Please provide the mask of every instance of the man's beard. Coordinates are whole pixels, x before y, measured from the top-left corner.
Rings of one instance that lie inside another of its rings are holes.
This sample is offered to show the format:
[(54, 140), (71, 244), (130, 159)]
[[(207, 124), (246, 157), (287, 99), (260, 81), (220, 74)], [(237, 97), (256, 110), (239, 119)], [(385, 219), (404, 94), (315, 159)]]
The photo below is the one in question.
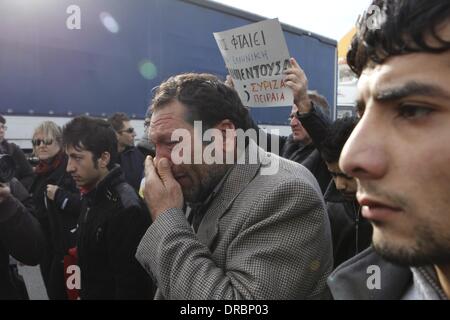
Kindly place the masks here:
[(201, 165), (203, 166), (198, 173), (200, 174), (200, 180), (199, 184), (188, 188), (183, 188), (183, 193), (186, 203), (194, 203), (203, 202), (211, 193), (224, 176), (229, 169), (229, 165), (217, 164), (213, 164), (211, 165)]
[(399, 246), (393, 241), (381, 241), (373, 244), (375, 251), (386, 260), (399, 265), (417, 267), (429, 265), (445, 265), (450, 264), (450, 240), (448, 235), (437, 234), (429, 226), (421, 225), (414, 231), (414, 243), (409, 246)]

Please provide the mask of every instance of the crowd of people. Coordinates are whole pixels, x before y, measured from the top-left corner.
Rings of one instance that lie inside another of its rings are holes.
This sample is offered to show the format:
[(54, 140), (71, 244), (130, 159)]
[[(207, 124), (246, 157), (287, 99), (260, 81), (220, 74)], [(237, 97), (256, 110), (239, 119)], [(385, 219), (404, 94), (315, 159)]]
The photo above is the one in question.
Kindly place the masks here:
[[(448, 191), (450, 187), (450, 148), (445, 137), (450, 137), (450, 4), (447, 0), (374, 0), (373, 4), (382, 9), (383, 16), (378, 27), (369, 26), (370, 15), (365, 14), (360, 21), (348, 55), (348, 63), (359, 79), (358, 116), (330, 121), (328, 101), (318, 93), (309, 90), (307, 76), (294, 58), (284, 75), (286, 86), (293, 90), (294, 102), (289, 118), (292, 133), (288, 138), (266, 133), (239, 145), (239, 133), (251, 130), (261, 132), (237, 94), (230, 77), (225, 82), (210, 74), (187, 73), (172, 76), (157, 87), (145, 119), (146, 140), (134, 146), (135, 131), (125, 113), (115, 113), (106, 120), (82, 116), (74, 118), (62, 128), (49, 120), (36, 126), (32, 139), (33, 151), (39, 161), (33, 169), (20, 148), (6, 140), (6, 119), (0, 115), (0, 153), (9, 155), (14, 161), (15, 178), (0, 184), (0, 299), (26, 299), (26, 291), (15, 267), (15, 260), (28, 265), (39, 265), (49, 298), (55, 300), (78, 299), (180, 299), (197, 300), (222, 299), (432, 299), (447, 300), (450, 296), (450, 217)], [(70, 265), (79, 266), (81, 286), (74, 288), (68, 286)], [(196, 132), (196, 121), (202, 122), (202, 133)], [(215, 139), (203, 139), (208, 131)]]

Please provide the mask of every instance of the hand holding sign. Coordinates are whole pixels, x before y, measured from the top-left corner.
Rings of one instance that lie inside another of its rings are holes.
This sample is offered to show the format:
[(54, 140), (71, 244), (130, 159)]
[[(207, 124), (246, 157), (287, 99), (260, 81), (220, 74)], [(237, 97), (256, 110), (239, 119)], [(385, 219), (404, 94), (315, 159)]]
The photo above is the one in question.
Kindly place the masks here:
[(285, 85), (292, 89), (293, 94), (294, 98), (294, 104), (297, 106), (300, 113), (308, 113), (311, 109), (311, 102), (308, 96), (308, 80), (305, 73), (294, 58), (290, 58), (290, 62), (292, 66), (283, 73), (286, 75), (285, 80)]

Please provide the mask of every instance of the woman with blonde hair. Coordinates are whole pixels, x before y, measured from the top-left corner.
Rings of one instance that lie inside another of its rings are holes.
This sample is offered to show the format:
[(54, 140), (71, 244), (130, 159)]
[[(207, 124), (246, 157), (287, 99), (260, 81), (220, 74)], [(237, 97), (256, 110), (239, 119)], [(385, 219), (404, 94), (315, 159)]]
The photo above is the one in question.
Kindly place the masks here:
[(67, 158), (62, 146), (62, 130), (57, 124), (51, 121), (44, 121), (34, 131), (32, 142), (33, 150), (39, 161), (35, 169), (35, 177), (30, 189), (36, 210), (36, 215), (42, 225), (47, 241), (47, 253), (41, 264), (41, 270), (48, 295), (50, 299), (67, 299), (67, 294), (63, 259), (69, 249), (75, 246), (75, 233), (80, 207), (80, 196), (72, 177), (66, 172)]

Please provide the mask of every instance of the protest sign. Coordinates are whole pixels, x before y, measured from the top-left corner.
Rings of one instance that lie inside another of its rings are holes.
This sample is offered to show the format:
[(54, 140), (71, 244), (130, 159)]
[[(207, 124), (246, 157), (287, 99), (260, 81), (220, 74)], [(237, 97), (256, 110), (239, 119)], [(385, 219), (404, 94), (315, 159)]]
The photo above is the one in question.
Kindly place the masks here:
[(291, 106), (293, 102), (292, 90), (285, 85), (283, 71), (290, 67), (289, 59), (290, 57), (281, 26), (278, 19), (272, 19), (221, 32), (213, 33), (225, 62), (227, 69), (233, 80), (235, 88), (245, 106), (256, 107), (283, 106)]

